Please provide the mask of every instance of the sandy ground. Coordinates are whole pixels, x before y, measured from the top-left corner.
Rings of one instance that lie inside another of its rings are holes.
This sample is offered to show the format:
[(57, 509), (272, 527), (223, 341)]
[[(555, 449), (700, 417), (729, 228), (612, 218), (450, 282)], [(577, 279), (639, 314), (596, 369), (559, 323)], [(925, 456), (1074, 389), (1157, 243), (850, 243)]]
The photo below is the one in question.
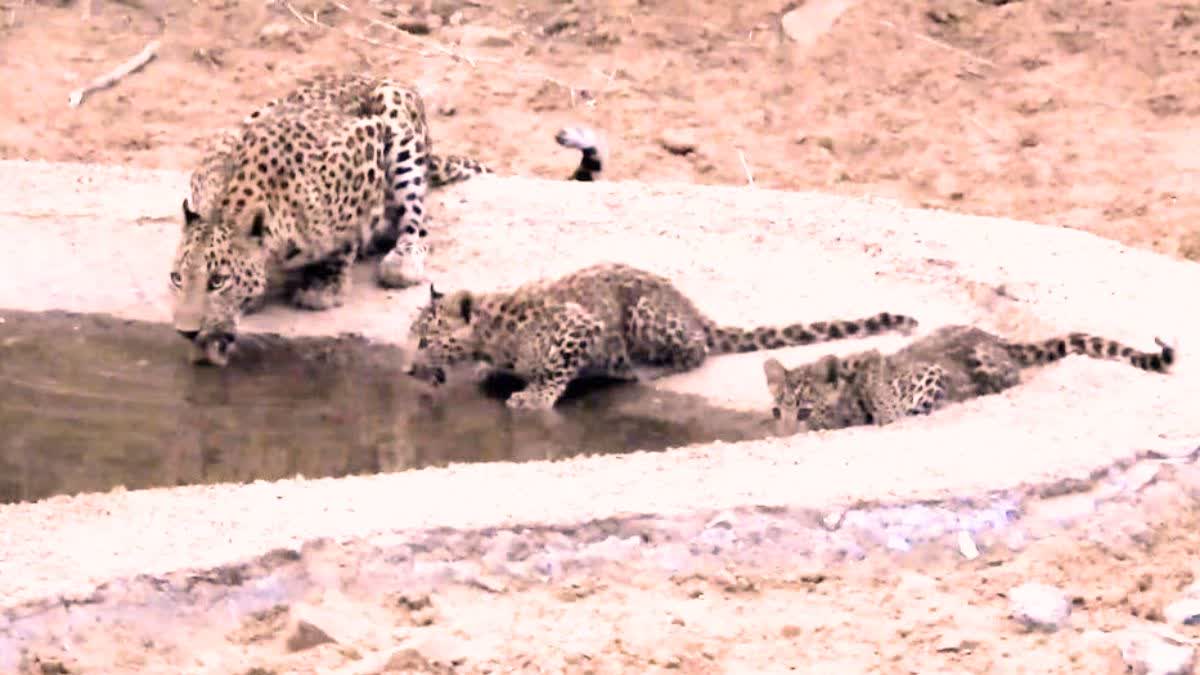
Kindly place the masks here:
[[(561, 178), (576, 161), (550, 140), (561, 124), (585, 121), (608, 135), (612, 178), (810, 189), (1031, 220), (1078, 229), (1175, 256), (1200, 258), (1195, 117), (1200, 111), (1200, 11), (1163, 0), (1117, 3), (811, 0), (781, 25), (780, 16), (797, 3), (528, 3), (490, 8), (451, 0), (418, 3), (42, 2), (12, 0), (0, 6), (0, 157), (97, 162), (179, 170), (195, 158), (201, 136), (315, 69), (354, 67), (406, 74), (429, 92), (440, 149), (474, 153), (505, 173)], [(1109, 640), (1089, 633), (1156, 621), (1193, 580), (1198, 531), (1193, 488), (1115, 507), (1089, 527), (964, 562), (922, 552), (839, 567), (821, 577), (777, 570), (700, 572), (697, 589), (649, 571), (595, 572), (594, 579), (483, 590), (467, 582), (430, 593), (436, 617), (421, 616), (422, 596), (371, 606), (353, 589), (305, 598), (234, 635), (224, 631), (246, 607), (220, 606), (222, 621), (199, 615), (207, 634), (171, 613), (189, 598), (170, 598), (160, 616), (148, 611), (154, 595), (111, 593), (141, 615), (177, 620), (151, 637), (109, 619), (86, 631), (67, 607), (28, 636), (28, 670), (102, 672), (378, 671), (381, 653), (399, 670), (776, 672), (1125, 672)], [(717, 318), (771, 320), (862, 309), (892, 302), (932, 323), (953, 318), (1029, 336), (1064, 327), (1102, 330), (1134, 343), (1197, 335), (1193, 318), (1172, 309), (1195, 282), (1196, 269), (1062, 232), (1038, 232), (1016, 223), (966, 220), (805, 195), (762, 199), (717, 190), (710, 198), (738, 214), (721, 223), (672, 188), (616, 193), (563, 187), (557, 231), (531, 229), (483, 185), (448, 193), (436, 213), (465, 237), (450, 260), (485, 261), (497, 251), (527, 266), (490, 275), (492, 264), (442, 270), (457, 283), (494, 287), (569, 266), (599, 240), (626, 259), (670, 272)], [(1173, 453), (1194, 446), (1195, 372), (1186, 362), (1169, 385), (1113, 364), (1068, 362), (1039, 374), (1021, 391), (881, 435), (866, 432), (765, 445), (761, 452), (715, 447), (630, 461), (579, 495), (553, 483), (525, 518), (602, 493), (613, 509), (671, 505), (648, 498), (672, 490), (710, 504), (746, 504), (773, 493), (789, 505), (877, 495), (901, 499), (1045, 480), (1055, 483), (1147, 448)], [(388, 526), (375, 504), (355, 512), (353, 488), (308, 482), (294, 509), (248, 500), (227, 521), (210, 513), (230, 493), (191, 490), (88, 497), (0, 509), (0, 576), (11, 604), (75, 588), (86, 606), (90, 587), (115, 574), (160, 572), (258, 554), (271, 542), (298, 546), (306, 519), (365, 531)], [(40, 280), (0, 287), (2, 301), (162, 317), (162, 285), (149, 279), (172, 239), (180, 175), (8, 165), (0, 221), (7, 278)], [(1003, 617), (1007, 587), (1025, 579), (1052, 582), (1073, 593), (1079, 627), (1053, 635), (1017, 633)], [(712, 392), (705, 378), (719, 378), (727, 405), (762, 405), (747, 373), (755, 359), (736, 356), (663, 386)], [(161, 56), (143, 71), (70, 110), (66, 94), (154, 40), (162, 40)], [(296, 614), (308, 617), (343, 643), (287, 652)], [(91, 235), (106, 225), (145, 244), (122, 262)], [(371, 556), (349, 544), (333, 548), (315, 587), (336, 590), (329, 571)], [(197, 519), (213, 521), (230, 536), (171, 551)], [(331, 317), (321, 330), (371, 331), (370, 312)], [(389, 632), (342, 635), (332, 627), (360, 615)], [(739, 273), (736, 287), (728, 270), (765, 256), (787, 264)], [(455, 655), (482, 636), (500, 636), (509, 646)], [(644, 245), (626, 245), (613, 217), (636, 223)], [(95, 287), (63, 283), (81, 270), (111, 273)], [(0, 669), (15, 669), (23, 658), (13, 641), (2, 643)], [(30, 629), (9, 604), (0, 635)], [(405, 523), (422, 522), (442, 494), (401, 515)], [(490, 495), (507, 498), (503, 476), (479, 474)], [(831, 295), (832, 279), (856, 283), (856, 293)], [(283, 313), (266, 313), (263, 327), (289, 327)], [(129, 532), (172, 532), (161, 545)], [(388, 302), (400, 311), (415, 301), (400, 293)], [(935, 452), (915, 441), (955, 439)]]

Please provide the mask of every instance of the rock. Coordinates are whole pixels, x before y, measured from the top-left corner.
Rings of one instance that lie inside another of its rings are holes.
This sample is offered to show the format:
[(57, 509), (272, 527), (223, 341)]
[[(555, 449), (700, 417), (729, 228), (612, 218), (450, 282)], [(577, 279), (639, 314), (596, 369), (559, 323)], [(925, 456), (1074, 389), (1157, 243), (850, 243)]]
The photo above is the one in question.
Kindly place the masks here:
[(462, 641), (454, 639), (446, 635), (431, 634), (413, 646), (415, 651), (430, 665), (446, 667), (451, 666), (458, 666), (466, 662), (468, 657), (468, 645)]
[(672, 129), (664, 129), (660, 135), (659, 140), (659, 145), (671, 153), (677, 155), (687, 155), (695, 151), (697, 146), (694, 132), (690, 130)]
[(1009, 590), (1010, 616), (1028, 630), (1039, 630), (1053, 632), (1059, 629), (1068, 621), (1071, 610), (1071, 602), (1065, 593), (1056, 587), (1038, 583), (1026, 583)]
[(1117, 638), (1121, 655), (1131, 672), (1137, 675), (1192, 675), (1194, 671), (1195, 657), (1195, 648), (1185, 643), (1147, 630), (1133, 629), (1122, 633)]
[(286, 642), (286, 646), (289, 652), (296, 652), (306, 650), (322, 644), (333, 643), (334, 641), (327, 633), (318, 627), (306, 621), (297, 621), (296, 629)]
[(979, 557), (979, 550), (971, 534), (966, 530), (960, 530), (957, 539), (958, 548), (961, 555), (968, 560), (973, 560)]
[(783, 33), (799, 46), (807, 48), (816, 43), (820, 37), (830, 30), (840, 15), (853, 4), (853, 0), (809, 0), (799, 7), (784, 14), (780, 20), (780, 26)]
[(1190, 597), (1169, 604), (1163, 611), (1163, 615), (1167, 622), (1171, 624), (1192, 626), (1200, 624), (1200, 598)]
[(285, 41), (292, 35), (292, 28), (286, 23), (276, 22), (265, 25), (259, 32), (258, 37), (259, 41), (265, 43)]
[(937, 652), (944, 653), (949, 653), (970, 652), (979, 646), (980, 641), (960, 632), (951, 632), (942, 636), (937, 642), (935, 648)]
[(405, 648), (395, 652), (388, 658), (383, 672), (421, 672), (428, 671), (431, 665), (427, 659), (417, 650), (412, 648)]
[(488, 48), (512, 46), (514, 42), (512, 33), (496, 28), (479, 25), (463, 26), (459, 42), (462, 46), (479, 48), (480, 47)]

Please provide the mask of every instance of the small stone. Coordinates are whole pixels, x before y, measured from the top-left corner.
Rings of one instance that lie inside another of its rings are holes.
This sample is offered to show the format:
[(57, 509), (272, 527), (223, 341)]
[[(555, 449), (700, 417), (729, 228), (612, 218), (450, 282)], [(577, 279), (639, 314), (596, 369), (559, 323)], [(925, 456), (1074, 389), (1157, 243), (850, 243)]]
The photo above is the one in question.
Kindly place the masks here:
[(441, 16), (435, 15), (426, 19), (410, 18), (402, 20), (396, 23), (395, 27), (405, 32), (416, 35), (428, 35), (436, 28), (432, 24), (432, 19), (437, 19), (439, 26), (441, 22)]
[(786, 639), (793, 639), (801, 635), (802, 631), (799, 626), (790, 624), (784, 626), (781, 630), (781, 636)]
[(443, 635), (429, 635), (415, 647), (419, 653), (429, 664), (445, 666), (457, 666), (467, 661), (467, 655), (465, 651), (467, 645), (462, 642)]
[(507, 592), (507, 586), (502, 580), (482, 574), (476, 574), (469, 577), (467, 581), (467, 585), (495, 594), (501, 594)]
[(421, 672), (428, 671), (431, 665), (425, 657), (417, 650), (413, 648), (405, 648), (397, 651), (391, 655), (386, 663), (385, 668), (385, 672)]
[(274, 42), (286, 40), (292, 33), (292, 27), (285, 23), (277, 22), (268, 24), (259, 31), (258, 38), (261, 42)]
[(970, 652), (979, 646), (979, 641), (961, 633), (952, 632), (944, 635), (937, 641), (935, 648), (937, 652), (946, 653)]
[(1059, 588), (1039, 583), (1026, 583), (1011, 589), (1008, 595), (1010, 606), (1010, 616), (1028, 630), (1038, 630), (1053, 632), (1060, 628), (1068, 621), (1071, 609), (1070, 599)]
[(1178, 625), (1184, 625), (1189, 626), (1200, 625), (1200, 598), (1186, 598), (1169, 604), (1163, 611), (1163, 615), (1168, 623)]
[(705, 526), (705, 529), (719, 528), (731, 529), (736, 519), (735, 515), (731, 512), (726, 511), (716, 514)]
[(286, 641), (286, 646), (289, 652), (296, 652), (306, 650), (322, 644), (333, 643), (334, 641), (327, 633), (318, 627), (306, 621), (297, 621), (296, 630)]
[(969, 532), (965, 530), (960, 530), (958, 536), (958, 549), (965, 559), (970, 560), (976, 559), (980, 554), (977, 546), (973, 538)]
[(666, 129), (661, 132), (659, 139), (659, 144), (670, 153), (681, 156), (690, 154), (696, 150), (697, 144), (694, 133), (690, 130), (674, 129)]
[(459, 42), (462, 46), (491, 48), (512, 46), (514, 42), (512, 34), (497, 28), (480, 25), (471, 25), (463, 28)]
[(1121, 654), (1130, 671), (1137, 675), (1192, 675), (1194, 671), (1195, 657), (1194, 647), (1179, 641), (1144, 630), (1133, 629), (1122, 633), (1117, 639)]
[(846, 512), (840, 510), (827, 513), (822, 519), (822, 523), (825, 528), (830, 531), (836, 530), (840, 525), (845, 513)]

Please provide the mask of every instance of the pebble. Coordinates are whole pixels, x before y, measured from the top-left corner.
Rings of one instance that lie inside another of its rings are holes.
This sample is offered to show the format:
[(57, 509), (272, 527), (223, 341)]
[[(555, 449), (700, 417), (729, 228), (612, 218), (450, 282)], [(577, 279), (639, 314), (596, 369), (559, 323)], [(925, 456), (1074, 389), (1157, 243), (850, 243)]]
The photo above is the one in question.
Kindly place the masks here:
[(289, 652), (298, 652), (335, 641), (322, 629), (311, 623), (302, 620), (297, 622), (295, 630), (285, 643)]
[(697, 147), (697, 143), (694, 132), (690, 130), (678, 129), (666, 129), (661, 132), (658, 140), (659, 145), (671, 153), (677, 155), (687, 155), (695, 151)]
[(1171, 624), (1192, 626), (1196, 625), (1200, 625), (1200, 598), (1193, 597), (1189, 597), (1169, 604), (1164, 610), (1163, 614), (1167, 622)]
[(1131, 629), (1118, 635), (1117, 640), (1122, 657), (1132, 673), (1136, 675), (1192, 675), (1194, 671), (1195, 657), (1195, 648), (1189, 645), (1146, 630)]
[(275, 42), (285, 40), (291, 36), (292, 32), (292, 28), (287, 23), (278, 22), (268, 24), (261, 29), (258, 36), (261, 42)]
[(960, 632), (952, 632), (944, 635), (937, 641), (935, 649), (938, 652), (944, 653), (949, 652), (968, 652), (973, 650), (980, 645), (980, 641)]
[(470, 25), (462, 28), (461, 37), (459, 41), (462, 46), (471, 47), (505, 47), (514, 45), (512, 33), (497, 28), (480, 25)]
[(1038, 630), (1053, 632), (1059, 629), (1068, 621), (1071, 610), (1070, 600), (1064, 592), (1057, 588), (1049, 585), (1031, 582), (1015, 587), (1009, 591), (1010, 616), (1028, 630)]

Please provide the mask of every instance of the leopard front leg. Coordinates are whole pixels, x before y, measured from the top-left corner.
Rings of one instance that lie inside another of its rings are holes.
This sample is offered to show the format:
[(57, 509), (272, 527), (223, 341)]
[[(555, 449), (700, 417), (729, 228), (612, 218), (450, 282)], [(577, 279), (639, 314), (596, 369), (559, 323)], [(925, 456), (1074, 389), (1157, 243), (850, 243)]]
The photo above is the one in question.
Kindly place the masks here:
[(550, 410), (563, 395), (571, 381), (588, 372), (608, 369), (609, 363), (603, 351), (605, 346), (604, 325), (577, 304), (569, 303), (556, 309), (541, 321), (527, 328), (516, 361), (515, 370), (528, 380), (526, 388), (513, 394), (505, 404), (511, 409)]
[(884, 378), (868, 376), (853, 385), (861, 392), (862, 407), (875, 426), (883, 426), (894, 422), (902, 417), (929, 414), (945, 400), (948, 390), (947, 373), (937, 364), (903, 369), (890, 378), (879, 372)]
[[(409, 255), (418, 246), (424, 247), (424, 240), (427, 235), (425, 224), (425, 199), (428, 187), (428, 158), (429, 149), (427, 136), (420, 127), (397, 134), (387, 148), (385, 179), (387, 183), (385, 194), (387, 230), (395, 239), (395, 243), (379, 262), (378, 277), (381, 285), (388, 288), (409, 285), (414, 264)], [(424, 260), (420, 260), (420, 268), (423, 276)], [(385, 242), (393, 237), (380, 238)]]
[(300, 308), (315, 310), (323, 310), (342, 305), (351, 287), (351, 270), (357, 255), (357, 245), (347, 245), (343, 249), (324, 260), (309, 264), (299, 270), (301, 277), (299, 286), (292, 296), (293, 303)]
[(927, 415), (934, 411), (946, 398), (948, 387), (946, 371), (940, 365), (932, 364), (906, 370), (904, 374), (893, 381), (896, 393), (894, 411), (896, 418), (903, 416)]

